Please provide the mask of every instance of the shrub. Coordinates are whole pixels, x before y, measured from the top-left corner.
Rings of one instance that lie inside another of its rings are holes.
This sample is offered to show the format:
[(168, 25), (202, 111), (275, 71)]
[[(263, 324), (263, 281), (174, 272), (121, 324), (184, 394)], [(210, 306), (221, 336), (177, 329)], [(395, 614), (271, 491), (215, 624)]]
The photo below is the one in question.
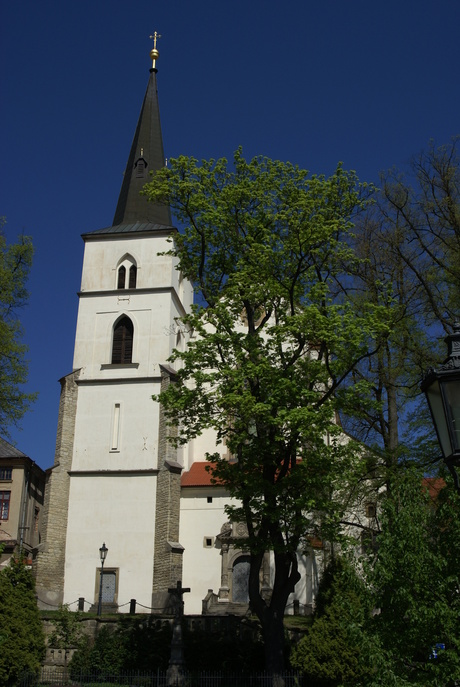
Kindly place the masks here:
[(16, 684), (20, 674), (25, 672), (32, 673), (38, 673), (44, 654), (45, 648), (44, 634), (35, 596), (35, 585), (31, 572), (19, 561), (11, 561), (9, 566), (0, 571), (0, 685), (11, 685)]

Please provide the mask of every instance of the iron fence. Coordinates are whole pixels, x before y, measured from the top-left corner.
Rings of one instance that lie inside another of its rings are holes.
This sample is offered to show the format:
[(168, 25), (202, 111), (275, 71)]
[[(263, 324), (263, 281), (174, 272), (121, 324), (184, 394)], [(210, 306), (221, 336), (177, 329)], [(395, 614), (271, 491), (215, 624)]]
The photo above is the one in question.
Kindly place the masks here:
[(300, 673), (288, 672), (275, 677), (272, 673), (253, 673), (203, 672), (196, 673), (186, 671), (174, 679), (164, 671), (158, 671), (154, 673), (129, 672), (119, 674), (78, 672), (63, 669), (61, 670), (43, 668), (39, 675), (23, 675), (14, 687), (273, 687), (278, 684), (287, 687), (305, 687), (306, 683)]

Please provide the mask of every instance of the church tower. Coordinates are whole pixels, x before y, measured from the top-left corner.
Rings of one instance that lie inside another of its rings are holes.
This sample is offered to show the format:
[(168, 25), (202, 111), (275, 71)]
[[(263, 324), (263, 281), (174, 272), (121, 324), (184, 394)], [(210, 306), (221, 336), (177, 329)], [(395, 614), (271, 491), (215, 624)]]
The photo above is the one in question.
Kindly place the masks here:
[(177, 271), (174, 257), (160, 254), (171, 248), (168, 241), (174, 234), (169, 207), (152, 204), (139, 193), (154, 171), (165, 165), (158, 103), (156, 59), (156, 35), (151, 55), (153, 62), (112, 225), (83, 235), (85, 245), (72, 372), (61, 380), (61, 395), (54, 467), (48, 471), (44, 536), (36, 561), (38, 598), (49, 604), (72, 603), (83, 596), (86, 610), (98, 600), (101, 563), (98, 550), (105, 543), (108, 551), (104, 566), (103, 603), (128, 611), (131, 598), (145, 609), (162, 610), (168, 602), (167, 590), (181, 579), (181, 547), (179, 543), (179, 507), (181, 467), (172, 447), (166, 442), (158, 405), (151, 397), (172, 381), (174, 373), (165, 364), (173, 348), (187, 345), (184, 336), (175, 323), (190, 307), (193, 297), (191, 285)]

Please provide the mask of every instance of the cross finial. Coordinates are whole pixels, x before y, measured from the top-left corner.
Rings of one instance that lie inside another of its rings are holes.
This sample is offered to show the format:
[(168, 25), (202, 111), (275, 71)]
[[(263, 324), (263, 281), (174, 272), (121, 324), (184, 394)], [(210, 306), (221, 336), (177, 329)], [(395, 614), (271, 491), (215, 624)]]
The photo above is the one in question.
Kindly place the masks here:
[(154, 41), (153, 49), (154, 48), (155, 50), (156, 48), (157, 39), (161, 38), (161, 34), (158, 34), (158, 33), (156, 30), (152, 36), (151, 34), (149, 38)]
[(156, 30), (153, 35), (150, 35), (150, 39), (153, 40), (153, 47), (151, 51), (150, 52), (150, 56), (152, 59), (152, 69), (156, 70), (156, 60), (157, 60), (159, 56), (159, 52), (156, 46), (157, 46), (157, 40), (162, 37), (161, 36)]

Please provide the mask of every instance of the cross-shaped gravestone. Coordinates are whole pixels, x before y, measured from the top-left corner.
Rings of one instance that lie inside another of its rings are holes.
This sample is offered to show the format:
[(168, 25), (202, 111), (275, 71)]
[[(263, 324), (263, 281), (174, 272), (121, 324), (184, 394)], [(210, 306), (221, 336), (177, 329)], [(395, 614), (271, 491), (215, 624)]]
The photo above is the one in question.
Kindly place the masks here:
[(191, 588), (182, 588), (182, 582), (179, 580), (176, 585), (176, 587), (169, 588), (167, 593), (175, 595), (179, 598), (178, 614), (180, 617), (183, 613), (184, 603), (183, 598), (183, 594), (191, 591)]

